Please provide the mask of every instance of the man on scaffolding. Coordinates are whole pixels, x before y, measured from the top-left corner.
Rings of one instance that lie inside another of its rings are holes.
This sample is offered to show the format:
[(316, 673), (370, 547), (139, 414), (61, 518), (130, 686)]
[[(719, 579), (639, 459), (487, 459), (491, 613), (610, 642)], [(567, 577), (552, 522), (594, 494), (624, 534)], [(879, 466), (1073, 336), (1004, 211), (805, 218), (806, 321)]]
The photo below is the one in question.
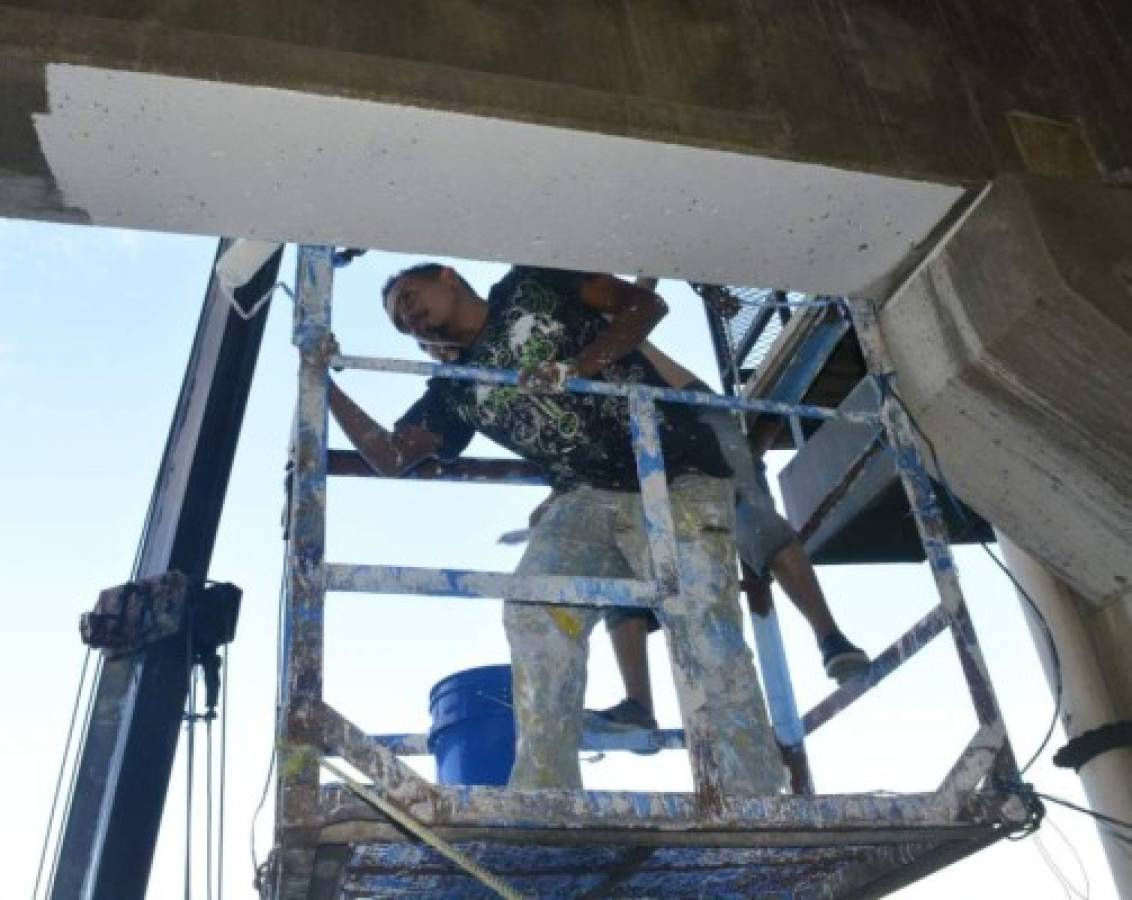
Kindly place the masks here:
[[(399, 475), (427, 458), (453, 459), (463, 452), (477, 431), (547, 470), (555, 494), (532, 531), (516, 575), (583, 575), (611, 578), (652, 578), (626, 398), (564, 392), (569, 377), (666, 386), (654, 365), (637, 349), (668, 310), (656, 293), (609, 276), (515, 267), (482, 299), (453, 269), (426, 263), (394, 275), (382, 289), (385, 308), (396, 328), (426, 345), (456, 353), (461, 364), (521, 371), (521, 387), (487, 385), (436, 377), (391, 432), (381, 427), (332, 382), (329, 407), (343, 430), (372, 468), (385, 475)], [(782, 787), (783, 770), (741, 624), (733, 538), (734, 496), (730, 471), (712, 429), (701, 422), (694, 407), (665, 404), (658, 414), (684, 592), (678, 608), (656, 610), (680, 661), (676, 683), (696, 783), (712, 785), (731, 796), (775, 793)], [(595, 607), (504, 602), (504, 625), (511, 649), (517, 744), (510, 785), (518, 789), (581, 788), (579, 760), (588, 637), (601, 612)]]

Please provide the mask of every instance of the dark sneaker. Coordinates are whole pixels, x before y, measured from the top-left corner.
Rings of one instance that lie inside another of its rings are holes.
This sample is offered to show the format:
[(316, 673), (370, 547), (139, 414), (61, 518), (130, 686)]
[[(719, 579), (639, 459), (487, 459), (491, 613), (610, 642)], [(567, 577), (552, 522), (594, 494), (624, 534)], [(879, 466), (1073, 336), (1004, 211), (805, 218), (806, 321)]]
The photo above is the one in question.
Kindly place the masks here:
[[(659, 729), (654, 716), (636, 701), (625, 699), (615, 706), (605, 710), (584, 710), (583, 728), (591, 733), (606, 734), (629, 734), (633, 732), (651, 732)], [(624, 748), (640, 755), (652, 755), (659, 752), (659, 748), (651, 746), (640, 746), (632, 748)]]
[(586, 723), (592, 725), (595, 729), (607, 731), (657, 730), (657, 723), (653, 714), (636, 701), (630, 699), (626, 699), (606, 710), (585, 710)]
[(841, 632), (836, 630), (820, 641), (819, 646), (826, 675), (841, 685), (868, 672), (870, 664), (867, 654), (848, 640)]

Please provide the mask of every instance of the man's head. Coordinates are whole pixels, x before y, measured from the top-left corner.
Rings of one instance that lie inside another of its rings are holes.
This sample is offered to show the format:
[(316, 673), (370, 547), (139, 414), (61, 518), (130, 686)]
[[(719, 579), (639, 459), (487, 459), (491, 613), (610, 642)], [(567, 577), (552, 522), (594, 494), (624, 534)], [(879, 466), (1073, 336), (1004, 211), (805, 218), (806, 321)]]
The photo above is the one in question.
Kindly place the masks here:
[(406, 269), (389, 278), (382, 290), (384, 308), (396, 328), (403, 333), (425, 340), (451, 337), (449, 329), (460, 304), (476, 298), (474, 290), (454, 269), (435, 263), (424, 263)]

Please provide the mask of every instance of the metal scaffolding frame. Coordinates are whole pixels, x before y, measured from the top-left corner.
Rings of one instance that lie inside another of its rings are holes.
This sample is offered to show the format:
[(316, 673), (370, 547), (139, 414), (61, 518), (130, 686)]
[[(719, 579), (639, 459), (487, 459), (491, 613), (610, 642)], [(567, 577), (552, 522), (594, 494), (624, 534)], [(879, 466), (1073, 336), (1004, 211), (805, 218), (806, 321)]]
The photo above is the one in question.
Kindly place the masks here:
[[(556, 790), (522, 792), (496, 787), (435, 785), (415, 774), (397, 756), (422, 751), (421, 735), (368, 735), (325, 702), (322, 687), (325, 597), (328, 591), (422, 594), (598, 606), (680, 605), (680, 576), (655, 408), (656, 400), (810, 418), (877, 422), (878, 414), (850, 413), (801, 404), (572, 379), (566, 389), (627, 397), (653, 567), (653, 579), (609, 579), (341, 564), (325, 558), (328, 400), (328, 368), (316, 359), (331, 327), (332, 249), (304, 246), (298, 256), (294, 342), (301, 352), (294, 448), (278, 745), (276, 843), (264, 892), (275, 898), (356, 896), (388, 889), (467, 897), (488, 890), (457, 866), (407, 838), (403, 830), (342, 784), (319, 785), (320, 758), (340, 758), (365, 775), (383, 801), (525, 891), (583, 896), (636, 895), (662, 890), (667, 896), (700, 895), (707, 877), (723, 891), (802, 898), (879, 896), (1019, 829), (1028, 816), (1020, 801), (996, 787), (1018, 771), (961, 590), (937, 501), (905, 413), (888, 390), (878, 417), (887, 432), (941, 599), (939, 605), (877, 658), (868, 677), (841, 686), (800, 720), (807, 735), (844, 709), (944, 630), (951, 633), (980, 727), (936, 791), (914, 794), (729, 797), (720, 792), (713, 766), (692, 760), (695, 790), (692, 794)], [(514, 385), (517, 373), (462, 366), (341, 356), (329, 360), (329, 366)], [(873, 377), (888, 378), (889, 365), (872, 310), (856, 304), (851, 315)], [(490, 482), (535, 478), (530, 470), (468, 460), (462, 467), (434, 466), (428, 476)], [(361, 474), (351, 454), (337, 455), (338, 474)], [(683, 734), (677, 730), (658, 735), (658, 746), (680, 746)], [(766, 684), (768, 693), (790, 685)]]

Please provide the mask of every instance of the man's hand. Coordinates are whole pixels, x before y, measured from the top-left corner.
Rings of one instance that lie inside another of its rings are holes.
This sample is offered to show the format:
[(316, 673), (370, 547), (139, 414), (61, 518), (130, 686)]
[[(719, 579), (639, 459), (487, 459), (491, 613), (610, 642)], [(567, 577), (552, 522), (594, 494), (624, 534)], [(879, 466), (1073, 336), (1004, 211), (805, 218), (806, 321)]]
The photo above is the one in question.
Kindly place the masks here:
[[(341, 355), (341, 349), (333, 332), (327, 332), (320, 341), (312, 345), (307, 345), (299, 348), (304, 362), (325, 368), (328, 367), (332, 358)], [(333, 371), (342, 371), (342, 366), (335, 366)]]
[(552, 503), (559, 495), (556, 491), (552, 491), (539, 505), (534, 508), (530, 514), (528, 523), (530, 528), (534, 528), (542, 518)]
[(577, 374), (572, 365), (560, 362), (546, 361), (533, 366), (523, 368), (520, 372), (518, 384), (520, 389), (532, 393), (563, 393), (568, 380)]

